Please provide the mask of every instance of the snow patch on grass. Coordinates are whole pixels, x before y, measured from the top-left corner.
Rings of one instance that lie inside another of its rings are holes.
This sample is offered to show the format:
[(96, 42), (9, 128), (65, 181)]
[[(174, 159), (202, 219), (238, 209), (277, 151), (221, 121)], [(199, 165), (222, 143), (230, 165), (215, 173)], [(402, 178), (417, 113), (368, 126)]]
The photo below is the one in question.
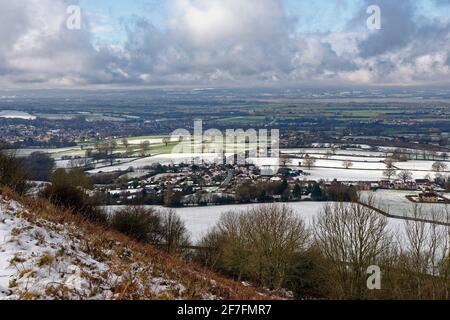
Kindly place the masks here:
[[(42, 219), (36, 218), (32, 221), (26, 218), (33, 215), (17, 202), (0, 197), (0, 300), (21, 299), (116, 299), (121, 297), (119, 288), (130, 279), (134, 279), (136, 293), (145, 292), (146, 296), (159, 296), (180, 297), (186, 290), (184, 286), (176, 281), (165, 279), (163, 274), (156, 276), (151, 275), (152, 265), (146, 265), (144, 270), (142, 264), (137, 263), (135, 268), (133, 264), (121, 265), (114, 264), (114, 259), (119, 254), (115, 251), (100, 247), (89, 248), (100, 252), (93, 257), (86, 248), (90, 246), (84, 239), (86, 238), (75, 225), (63, 224), (58, 224)], [(146, 278), (138, 277), (145, 272)]]

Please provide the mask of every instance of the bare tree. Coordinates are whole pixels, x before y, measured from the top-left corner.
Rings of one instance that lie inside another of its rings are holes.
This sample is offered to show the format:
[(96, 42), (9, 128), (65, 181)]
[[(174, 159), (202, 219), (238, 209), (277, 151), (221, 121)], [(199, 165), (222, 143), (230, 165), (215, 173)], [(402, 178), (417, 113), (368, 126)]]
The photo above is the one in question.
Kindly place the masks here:
[(309, 169), (314, 166), (316, 162), (316, 158), (313, 157), (308, 154), (307, 153), (304, 157), (304, 161), (303, 162), (304, 166), (305, 166)]
[(29, 188), (28, 177), (26, 172), (26, 168), (23, 167), (23, 161), (17, 158), (15, 152), (9, 152), (0, 150), (0, 185), (7, 186), (11, 188), (17, 192), (24, 195)]
[(124, 137), (124, 138), (121, 139), (121, 141), (122, 145), (126, 148), (124, 149), (128, 149), (128, 148), (130, 144), (128, 139)]
[(402, 180), (405, 184), (408, 180), (411, 180), (413, 176), (411, 171), (407, 170), (403, 170), (398, 173), (398, 178)]
[(413, 276), (414, 286), (414, 298), (419, 299), (448, 299), (450, 286), (449, 279), (450, 264), (449, 251), (450, 239), (448, 226), (424, 222), (424, 219), (430, 219), (436, 221), (449, 221), (448, 207), (443, 211), (437, 211), (433, 208), (431, 212), (426, 213), (421, 205), (415, 204), (410, 211), (410, 216), (416, 220), (406, 220), (404, 225), (405, 229), (406, 239), (404, 254), (407, 258), (406, 267)]
[(170, 138), (168, 137), (163, 137), (162, 141), (165, 146), (167, 146), (169, 144), (170, 140)]
[(335, 145), (332, 145), (330, 150), (333, 155), (336, 154), (337, 148)]
[(286, 156), (282, 155), (280, 158), (280, 161), (281, 167), (285, 167), (291, 163), (291, 160)]
[(432, 170), (435, 172), (441, 172), (445, 171), (448, 167), (446, 163), (438, 161), (436, 162), (432, 165)]
[(330, 150), (327, 150), (324, 156), (325, 159), (329, 159), (330, 157), (334, 155), (334, 154), (333, 150), (329, 149)]
[(344, 168), (349, 169), (352, 167), (353, 167), (353, 162), (349, 160), (344, 160), (342, 164)]
[(391, 180), (392, 177), (396, 175), (396, 169), (394, 168), (387, 168), (387, 169), (383, 171), (383, 176), (387, 178), (389, 180)]
[(140, 144), (141, 156), (146, 156), (150, 148), (150, 142), (146, 140), (147, 141), (142, 141)]
[(181, 219), (172, 208), (168, 210), (160, 213), (162, 220), (162, 239), (163, 243), (166, 247), (167, 252), (171, 253), (179, 251), (183, 246), (189, 245), (189, 239), (188, 232), (183, 221)]
[(132, 154), (133, 152), (132, 148), (131, 147), (130, 149), (131, 145), (129, 141), (126, 137), (125, 137), (121, 139), (121, 142), (123, 146), (125, 149), (125, 153), (128, 155)]
[(387, 158), (384, 160), (384, 164), (385, 164), (387, 169), (395, 168), (394, 167), (395, 160), (392, 158)]
[[(392, 238), (387, 228), (388, 219), (366, 206), (358, 203), (336, 203), (325, 205), (322, 211), (314, 222), (314, 232), (316, 244), (326, 258), (330, 260), (334, 281), (331, 286), (334, 291), (335, 298), (364, 298), (366, 293), (366, 271), (369, 266), (375, 264), (388, 249)], [(373, 200), (369, 196), (365, 203), (372, 204)]]
[(114, 152), (117, 148), (117, 142), (118, 141), (112, 140), (108, 142), (106, 147), (107, 149), (107, 153), (109, 152), (110, 165), (112, 165), (114, 161)]
[(203, 240), (201, 246), (207, 245), (209, 253), (202, 255), (208, 258), (210, 262), (214, 261), (217, 268), (235, 275), (240, 279), (245, 278), (267, 287), (278, 289), (283, 286), (293, 267), (293, 261), (298, 253), (305, 250), (308, 239), (308, 234), (304, 222), (286, 205), (262, 205), (243, 212), (229, 212), (221, 216), (219, 223)]

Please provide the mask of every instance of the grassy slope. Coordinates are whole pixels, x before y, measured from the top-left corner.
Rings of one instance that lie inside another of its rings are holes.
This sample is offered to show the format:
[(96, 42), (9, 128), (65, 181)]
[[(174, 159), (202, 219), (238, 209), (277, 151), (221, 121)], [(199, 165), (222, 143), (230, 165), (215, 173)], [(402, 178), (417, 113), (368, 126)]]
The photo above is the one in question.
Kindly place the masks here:
[[(188, 263), (175, 256), (169, 255), (160, 251), (152, 246), (138, 243), (119, 233), (85, 221), (69, 212), (58, 209), (45, 200), (20, 197), (6, 188), (0, 188), (0, 197), (4, 199), (11, 199), (23, 205), (26, 210), (20, 213), (20, 217), (35, 225), (46, 228), (56, 228), (55, 231), (63, 229), (80, 244), (81, 252), (108, 266), (108, 271), (100, 273), (94, 277), (86, 273), (86, 280), (92, 288), (89, 292), (97, 293), (107, 284), (113, 299), (237, 299), (271, 299), (276, 297), (261, 293), (255, 289), (222, 277), (194, 264)], [(20, 297), (25, 299), (38, 298), (70, 298), (74, 295), (68, 295), (68, 288), (62, 287), (46, 292), (44, 297), (38, 293), (22, 292)], [(154, 283), (155, 278), (179, 284), (186, 289), (181, 292), (169, 287), (168, 289), (157, 293), (149, 289), (149, 283)], [(76, 298), (87, 299), (91, 297), (77, 294)], [(116, 280), (111, 284), (112, 275)]]

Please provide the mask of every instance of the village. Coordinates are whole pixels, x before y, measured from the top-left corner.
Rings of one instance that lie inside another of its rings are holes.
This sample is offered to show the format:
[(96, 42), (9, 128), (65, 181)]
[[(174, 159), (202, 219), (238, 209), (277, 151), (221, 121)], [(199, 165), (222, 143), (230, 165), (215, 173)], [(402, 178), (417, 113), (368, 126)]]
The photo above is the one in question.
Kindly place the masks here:
[[(433, 179), (430, 174), (425, 178), (416, 178), (407, 170), (397, 171), (390, 168), (389, 160), (384, 174), (389, 176), (382, 179), (367, 180), (361, 179), (338, 180), (330, 175), (330, 179), (317, 179), (311, 175), (311, 170), (321, 171), (321, 168), (314, 168), (315, 160), (311, 161), (312, 156), (306, 155), (296, 166), (292, 164), (292, 160), (283, 162), (276, 172), (264, 170), (264, 166), (249, 163), (243, 164), (211, 163), (207, 161), (196, 161), (166, 164), (155, 163), (144, 168), (136, 168), (130, 167), (124, 172), (120, 172), (118, 178), (107, 184), (96, 184), (96, 188), (108, 204), (145, 204), (164, 205), (170, 207), (219, 205), (225, 204), (271, 202), (341, 200), (350, 199), (354, 193), (361, 191), (370, 191), (385, 190), (414, 192), (406, 198), (412, 202), (427, 203), (448, 203), (449, 199), (444, 194), (449, 191), (448, 182), (444, 175), (436, 173)], [(114, 174), (98, 172), (92, 176), (97, 177)], [(352, 167), (349, 162), (342, 165)]]

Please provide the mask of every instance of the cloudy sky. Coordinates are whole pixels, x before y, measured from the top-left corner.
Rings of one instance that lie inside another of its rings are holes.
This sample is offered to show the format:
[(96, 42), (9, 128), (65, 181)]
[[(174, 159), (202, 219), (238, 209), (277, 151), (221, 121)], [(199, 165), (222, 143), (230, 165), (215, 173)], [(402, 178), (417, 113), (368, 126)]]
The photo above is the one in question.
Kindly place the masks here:
[[(54, 88), (196, 86), (328, 86), (333, 85), (402, 86), (406, 85), (429, 86), (450, 85), (450, 0), (160, 0), (0, 0), (0, 88)], [(378, 5), (381, 10), (381, 30), (368, 30), (366, 22), (369, 16), (366, 11), (370, 5)], [(78, 5), (81, 9), (81, 27), (78, 31), (67, 28), (68, 5)]]

